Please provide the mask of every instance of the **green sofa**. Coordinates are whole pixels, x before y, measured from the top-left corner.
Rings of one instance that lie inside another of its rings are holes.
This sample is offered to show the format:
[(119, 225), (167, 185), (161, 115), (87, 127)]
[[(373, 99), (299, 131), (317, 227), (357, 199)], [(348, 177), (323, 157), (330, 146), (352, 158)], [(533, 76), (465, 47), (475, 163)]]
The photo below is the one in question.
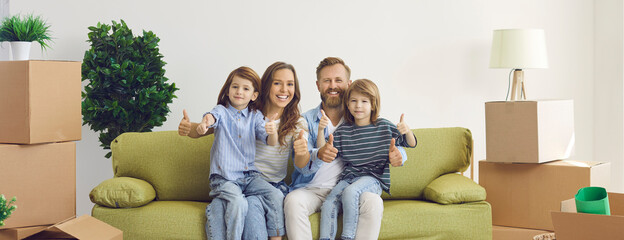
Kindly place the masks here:
[[(114, 178), (104, 181), (91, 192), (90, 196), (95, 205), (92, 211), (93, 216), (123, 231), (125, 239), (205, 239), (205, 209), (210, 200), (209, 193), (209, 166), (210, 146), (213, 140), (212, 136), (195, 139), (178, 136), (176, 131), (145, 133), (125, 133), (116, 138), (111, 145)], [(401, 167), (391, 167), (391, 195), (384, 193), (384, 211), (379, 239), (492, 239), (491, 207), (485, 200), (485, 190), (469, 178), (457, 173), (467, 170), (472, 161), (472, 136), (470, 130), (463, 128), (413, 129), (419, 144), (415, 149), (407, 149), (408, 161)], [(315, 239), (318, 238), (320, 214), (310, 216)]]

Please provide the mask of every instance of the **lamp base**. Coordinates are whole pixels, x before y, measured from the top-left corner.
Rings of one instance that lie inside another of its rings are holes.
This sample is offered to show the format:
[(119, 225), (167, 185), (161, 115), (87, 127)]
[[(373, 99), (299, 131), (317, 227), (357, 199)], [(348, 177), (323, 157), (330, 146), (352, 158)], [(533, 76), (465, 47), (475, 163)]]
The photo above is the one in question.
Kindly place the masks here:
[(525, 90), (523, 73), (522, 69), (515, 69), (514, 72), (512, 88), (511, 93), (511, 97), (510, 101), (525, 100), (526, 100), (526, 90)]

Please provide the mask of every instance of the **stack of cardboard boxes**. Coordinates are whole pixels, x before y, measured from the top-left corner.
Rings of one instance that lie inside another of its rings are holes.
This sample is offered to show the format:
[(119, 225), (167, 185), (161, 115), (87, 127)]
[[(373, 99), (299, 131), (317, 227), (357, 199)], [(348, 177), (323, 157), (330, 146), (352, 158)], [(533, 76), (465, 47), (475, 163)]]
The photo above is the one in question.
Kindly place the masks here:
[(610, 180), (610, 163), (567, 160), (573, 153), (575, 137), (574, 132), (573, 100), (545, 100), (537, 101), (488, 102), (485, 105), (486, 119), (486, 160), (479, 161), (479, 183), (487, 190), (487, 200), (492, 205), (493, 239), (532, 239), (533, 236), (554, 231), (551, 215), (551, 211), (560, 211), (561, 201), (572, 198), (580, 188), (590, 186), (608, 187)]
[(0, 239), (20, 239), (43, 231), (64, 226), (86, 225), (97, 220), (87, 216), (75, 219), (76, 213), (76, 143), (72, 141), (81, 140), (81, 63), (62, 61), (1, 61), (0, 66), (0, 178), (0, 194), (4, 194), (7, 198), (17, 197), (17, 208), (0, 229)]

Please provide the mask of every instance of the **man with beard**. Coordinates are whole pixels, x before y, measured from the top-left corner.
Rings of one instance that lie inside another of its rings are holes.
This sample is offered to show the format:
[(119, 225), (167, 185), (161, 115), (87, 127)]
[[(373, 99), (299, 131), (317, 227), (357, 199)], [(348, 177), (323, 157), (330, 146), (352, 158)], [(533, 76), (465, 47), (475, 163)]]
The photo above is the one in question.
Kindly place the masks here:
[[(309, 156), (303, 161), (295, 162), (295, 171), (292, 178), (291, 192), (287, 195), (284, 201), (284, 207), (286, 230), (289, 239), (297, 240), (302, 239), (312, 239), (311, 227), (309, 219), (310, 215), (320, 210), (323, 202), (337, 182), (343, 170), (343, 162), (337, 155), (337, 150), (328, 144), (318, 149), (317, 144), (317, 139), (320, 123), (323, 122), (320, 127), (326, 137), (330, 135), (343, 121), (344, 110), (343, 103), (343, 95), (351, 82), (349, 68), (341, 58), (329, 57), (321, 61), (316, 70), (317, 78), (316, 84), (321, 96), (322, 103), (317, 107), (303, 114), (308, 124), (309, 135), (307, 140), (300, 135), (293, 145), (297, 156)], [(361, 195), (360, 206), (356, 239), (377, 239), (379, 234), (383, 212), (383, 202), (380, 196), (366, 192)], [(389, 150), (391, 164), (406, 160), (405, 150), (392, 146)]]

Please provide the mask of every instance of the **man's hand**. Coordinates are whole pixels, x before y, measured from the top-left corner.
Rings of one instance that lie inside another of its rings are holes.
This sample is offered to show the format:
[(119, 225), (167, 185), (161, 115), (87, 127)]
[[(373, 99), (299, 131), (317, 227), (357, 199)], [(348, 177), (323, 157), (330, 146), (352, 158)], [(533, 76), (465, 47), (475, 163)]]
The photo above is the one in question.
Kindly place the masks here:
[(323, 161), (329, 163), (330, 163), (336, 158), (338, 151), (333, 145), (333, 134), (330, 134), (327, 143), (322, 147), (318, 150), (317, 157)]
[(212, 114), (206, 114), (202, 119), (201, 123), (198, 125), (196, 130), (198, 133), (203, 135), (204, 134), (208, 131), (208, 126), (209, 126), (213, 125), (216, 121)]
[(277, 119), (278, 113), (276, 113), (271, 117), (267, 117), (265, 127), (266, 131), (268, 135), (277, 134), (277, 129), (276, 125), (274, 121)]
[(178, 129), (178, 132), (180, 136), (188, 136), (190, 132), (191, 128), (191, 123), (186, 110), (184, 108), (183, 113), (183, 118), (180, 122)]
[(402, 156), (398, 148), (395, 144), (396, 144), (396, 141), (393, 137), (389, 148), (389, 158), (390, 164), (394, 167), (398, 167), (402, 165)]
[(397, 130), (402, 134), (400, 135), (404, 135), (410, 132), (410, 128), (409, 127), (404, 121), (404, 114), (402, 114), (400, 118), (400, 120), (398, 124), (397, 125)]
[(324, 131), (324, 130), (328, 125), (330, 120), (323, 110), (321, 109), (322, 116), (320, 120), (318, 128), (319, 132), (320, 133)]

